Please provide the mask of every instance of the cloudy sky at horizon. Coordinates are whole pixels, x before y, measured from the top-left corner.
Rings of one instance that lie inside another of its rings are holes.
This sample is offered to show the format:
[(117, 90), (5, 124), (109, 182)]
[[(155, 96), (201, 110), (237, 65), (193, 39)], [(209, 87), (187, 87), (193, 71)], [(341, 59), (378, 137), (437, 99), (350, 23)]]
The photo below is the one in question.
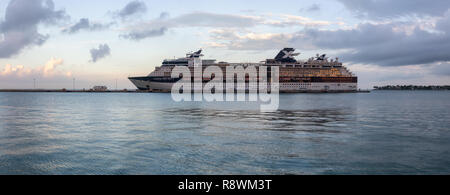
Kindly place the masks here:
[(298, 59), (306, 59), (318, 53), (326, 53), (332, 57), (338, 57), (359, 77), (361, 88), (370, 88), (376, 85), (395, 84), (413, 84), (436, 85), (450, 84), (450, 0), (319, 0), (315, 1), (297, 0), (266, 1), (262, 0), (190, 0), (168, 0), (163, 2), (154, 0), (96, 0), (90, 1), (68, 0), (0, 0), (0, 88), (33, 88), (33, 79), (37, 80), (38, 88), (72, 88), (72, 80), (76, 78), (76, 88), (90, 88), (95, 85), (106, 85), (113, 89), (117, 79), (119, 88), (135, 88), (126, 77), (147, 75), (166, 58), (180, 57), (189, 51), (204, 48), (205, 57), (232, 62), (258, 62), (267, 58), (273, 58), (282, 47), (294, 47), (303, 54)]

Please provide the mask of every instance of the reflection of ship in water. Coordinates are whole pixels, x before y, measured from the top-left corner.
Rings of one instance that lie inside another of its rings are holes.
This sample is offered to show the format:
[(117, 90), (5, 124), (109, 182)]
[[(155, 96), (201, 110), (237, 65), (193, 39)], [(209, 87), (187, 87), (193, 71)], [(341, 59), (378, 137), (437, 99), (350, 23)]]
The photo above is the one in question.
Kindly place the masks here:
[[(258, 130), (304, 132), (309, 133), (341, 133), (342, 127), (338, 124), (342, 124), (345, 121), (351, 121), (355, 120), (352, 109), (323, 109), (301, 110), (279, 110), (275, 112), (266, 113), (255, 110), (240, 110), (236, 109), (224, 110), (194, 108), (190, 109), (172, 109), (164, 110), (161, 112), (176, 113), (174, 117), (188, 117), (194, 120), (219, 129), (220, 130), (233, 130), (231, 129), (240, 130), (247, 129)], [(247, 126), (251, 122), (251, 127)]]
[[(202, 50), (187, 54), (186, 57), (164, 61), (161, 66), (156, 68), (150, 75), (142, 77), (130, 77), (129, 79), (138, 89), (143, 90), (170, 92), (173, 84), (180, 80), (180, 78), (172, 78), (171, 75), (173, 69), (178, 66), (188, 66), (193, 76), (194, 68), (200, 66), (204, 69), (210, 66), (216, 66), (222, 69), (225, 84), (226, 82), (226, 68), (230, 66), (234, 67), (241, 66), (245, 67), (254, 66), (258, 71), (261, 66), (268, 66), (268, 82), (271, 82), (271, 73), (272, 67), (279, 67), (279, 88), (280, 92), (357, 92), (357, 86), (358, 78), (339, 62), (338, 58), (330, 60), (325, 54), (315, 56), (303, 62), (294, 58), (300, 53), (294, 53), (296, 49), (290, 48), (283, 48), (274, 59), (268, 59), (260, 63), (240, 63), (216, 62), (216, 60), (202, 60)], [(211, 81), (211, 78), (203, 76), (203, 83)], [(248, 89), (248, 77), (246, 86)]]

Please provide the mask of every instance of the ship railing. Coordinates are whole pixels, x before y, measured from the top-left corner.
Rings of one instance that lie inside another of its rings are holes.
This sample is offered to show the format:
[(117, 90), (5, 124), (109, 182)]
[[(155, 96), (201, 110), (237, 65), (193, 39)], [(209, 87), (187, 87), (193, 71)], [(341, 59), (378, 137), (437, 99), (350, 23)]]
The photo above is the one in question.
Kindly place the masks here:
[(267, 64), (257, 63), (229, 63), (230, 66), (260, 66), (265, 65)]
[(357, 75), (355, 74), (348, 69), (347, 67), (343, 67), (350, 75), (355, 77)]

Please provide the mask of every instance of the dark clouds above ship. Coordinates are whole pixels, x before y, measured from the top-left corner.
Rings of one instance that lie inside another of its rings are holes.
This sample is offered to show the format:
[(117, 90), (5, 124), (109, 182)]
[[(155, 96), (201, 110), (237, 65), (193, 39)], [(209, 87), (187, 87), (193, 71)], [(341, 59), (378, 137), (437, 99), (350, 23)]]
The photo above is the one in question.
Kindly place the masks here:
[(0, 34), (3, 34), (3, 39), (0, 43), (0, 58), (8, 58), (17, 54), (25, 48), (34, 45), (42, 45), (49, 37), (49, 35), (45, 35), (38, 32), (38, 25), (41, 24), (53, 25), (63, 19), (68, 17), (64, 10), (55, 10), (54, 4), (52, 0), (11, 0), (7, 6), (4, 17), (0, 24)]
[[(360, 1), (346, 0), (339, 0), (351, 11), (362, 13), (371, 19), (355, 26), (335, 29), (313, 28), (308, 27), (294, 33), (285, 33), (263, 34), (248, 36), (232, 31), (214, 31), (209, 35), (214, 42), (212, 45), (234, 50), (258, 50), (277, 49), (283, 45), (305, 50), (325, 50), (338, 52), (344, 61), (361, 64), (368, 64), (384, 66), (397, 66), (430, 64), (450, 61), (450, 1), (403, 0), (397, 1), (387, 1), (383, 0), (375, 1), (364, 0)], [(405, 16), (406, 18), (388, 19), (395, 16)]]
[[(355, 28), (347, 30), (328, 30), (308, 29), (301, 32), (292, 41), (299, 45), (303, 42), (307, 42), (319, 48), (330, 49), (347, 49), (347, 51), (341, 53), (344, 59), (355, 63), (374, 64), (384, 66), (393, 66), (416, 65), (450, 61), (450, 18), (450, 1), (444, 0), (429, 1), (425, 0), (400, 0), (394, 1), (380, 0), (376, 1), (370, 0), (339, 0), (351, 11), (362, 13), (371, 18), (373, 22), (360, 24)], [(407, 21), (385, 21), (386, 18), (390, 18), (398, 16), (407, 16), (422, 17), (436, 22), (424, 28), (419, 19)], [(379, 22), (377, 19), (384, 20)]]
[(344, 60), (356, 63), (371, 64), (386, 66), (396, 66), (425, 64), (442, 61), (450, 61), (450, 28), (445, 25), (439, 25), (439, 23), (446, 24), (450, 21), (448, 16), (441, 19), (436, 27), (435, 32), (414, 27), (411, 32), (399, 31), (395, 28), (401, 25), (397, 23), (381, 24), (360, 24), (355, 29), (345, 30), (335, 30), (337, 31), (311, 29), (300, 32), (299, 35), (291, 40), (293, 44), (301, 46), (302, 44), (309, 43), (321, 49), (347, 49), (347, 51), (341, 53)]
[(91, 61), (95, 63), (96, 62), (99, 60), (108, 56), (111, 54), (111, 50), (109, 46), (106, 44), (101, 44), (97, 47), (99, 48), (94, 48), (90, 50), (91, 57)]
[(450, 7), (450, 1), (446, 0), (383, 0), (338, 0), (350, 11), (356, 13), (359, 17), (363, 16), (375, 19), (392, 18), (404, 16), (442, 16)]

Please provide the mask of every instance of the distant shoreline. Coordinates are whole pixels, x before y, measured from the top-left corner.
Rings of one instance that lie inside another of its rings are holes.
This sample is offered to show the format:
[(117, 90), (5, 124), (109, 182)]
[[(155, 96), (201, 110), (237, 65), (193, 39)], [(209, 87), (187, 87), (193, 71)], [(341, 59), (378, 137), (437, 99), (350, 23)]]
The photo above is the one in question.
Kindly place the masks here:
[(378, 87), (380, 86), (374, 86), (374, 90), (408, 90), (412, 91), (417, 90), (422, 91), (426, 90), (431, 91), (437, 91), (450, 90), (450, 86), (446, 85), (440, 86), (426, 86), (408, 85), (386, 85), (388, 86), (384, 86)]
[(108, 90), (104, 91), (84, 90), (75, 90), (55, 89), (0, 89), (0, 92), (21, 92), (40, 93), (142, 93), (145, 91), (131, 90)]
[[(127, 90), (129, 89), (123, 90), (108, 90), (104, 91), (86, 90), (76, 90), (56, 89), (0, 89), (0, 92), (21, 93), (169, 93), (171, 92), (152, 91), (132, 90)], [(372, 91), (370, 90), (357, 90), (359, 91), (350, 92), (346, 91), (338, 92), (325, 92), (327, 91), (321, 92), (295, 92), (296, 93), (369, 93)], [(293, 92), (289, 93), (284, 93), (280, 92), (280, 94), (290, 94), (295, 93)]]

